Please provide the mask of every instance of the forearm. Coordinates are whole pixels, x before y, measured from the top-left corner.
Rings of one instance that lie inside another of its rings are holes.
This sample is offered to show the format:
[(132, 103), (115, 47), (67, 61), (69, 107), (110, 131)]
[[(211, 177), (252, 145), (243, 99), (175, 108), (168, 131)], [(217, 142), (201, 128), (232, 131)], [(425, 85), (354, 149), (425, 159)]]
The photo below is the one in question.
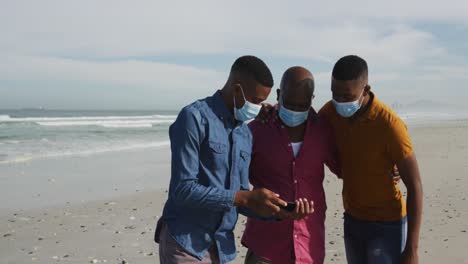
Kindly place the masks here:
[(419, 183), (409, 188), (408, 189), (407, 203), (408, 219), (408, 233), (406, 247), (407, 250), (417, 250), (419, 246), (419, 241), (420, 229), (422, 218), (423, 198), (423, 194), (422, 185)]
[(238, 212), (243, 215), (247, 217), (252, 218), (259, 220), (267, 221), (271, 222), (275, 221), (279, 221), (277, 218), (273, 217), (264, 217), (257, 214), (255, 212), (248, 208), (246, 207), (240, 206), (236, 208), (238, 208)]
[(245, 190), (240, 190), (236, 192), (233, 204), (237, 207), (248, 207), (249, 193), (249, 191)]
[(222, 189), (211, 187), (204, 186), (195, 182), (187, 182), (178, 184), (171, 195), (173, 199), (177, 204), (194, 208), (202, 208), (209, 209), (215, 211), (226, 211), (234, 206), (235, 195), (235, 191)]

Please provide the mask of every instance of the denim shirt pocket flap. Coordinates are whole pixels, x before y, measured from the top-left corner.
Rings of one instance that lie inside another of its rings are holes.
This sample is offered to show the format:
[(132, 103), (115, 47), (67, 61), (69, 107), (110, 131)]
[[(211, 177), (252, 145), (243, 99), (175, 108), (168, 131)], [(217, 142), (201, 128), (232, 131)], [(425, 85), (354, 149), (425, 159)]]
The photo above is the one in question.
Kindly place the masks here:
[(224, 153), (226, 152), (227, 146), (225, 144), (212, 141), (209, 141), (209, 148), (215, 152), (218, 153)]
[(243, 150), (241, 150), (240, 153), (241, 158), (245, 161), (249, 160), (251, 155), (251, 153)]

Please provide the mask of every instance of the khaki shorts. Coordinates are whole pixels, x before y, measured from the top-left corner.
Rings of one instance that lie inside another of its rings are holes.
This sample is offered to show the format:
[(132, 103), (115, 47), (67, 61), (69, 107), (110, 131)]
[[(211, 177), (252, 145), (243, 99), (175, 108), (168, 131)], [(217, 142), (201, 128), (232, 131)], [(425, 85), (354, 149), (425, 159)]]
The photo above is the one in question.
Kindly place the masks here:
[(184, 250), (173, 238), (169, 233), (167, 225), (163, 224), (158, 237), (159, 245), (159, 256), (161, 264), (187, 264), (191, 263), (204, 264), (216, 264), (220, 263), (218, 254), (216, 246), (212, 246), (204, 257), (201, 261), (197, 258), (191, 255)]

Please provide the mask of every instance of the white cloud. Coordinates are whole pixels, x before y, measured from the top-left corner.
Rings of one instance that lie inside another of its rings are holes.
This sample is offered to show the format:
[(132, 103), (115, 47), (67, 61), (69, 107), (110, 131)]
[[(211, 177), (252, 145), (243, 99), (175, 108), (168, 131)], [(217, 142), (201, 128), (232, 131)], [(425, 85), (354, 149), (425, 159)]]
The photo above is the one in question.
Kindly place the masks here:
[[(222, 1), (154, 1), (92, 0), (70, 1), (55, 0), (31, 1), (16, 0), (0, 2), (0, 79), (87, 81), (112, 84), (140, 85), (163, 91), (171, 91), (188, 86), (209, 90), (222, 85), (226, 74), (218, 69), (139, 61), (135, 59), (119, 59), (164, 55), (235, 55), (248, 53), (273, 58), (284, 58), (317, 61), (330, 65), (343, 54), (359, 54), (366, 58), (371, 68), (371, 80), (378, 83), (393, 82), (411, 77), (409, 73), (418, 72), (414, 79), (428, 82), (429, 76), (441, 79), (464, 75), (468, 66), (462, 65), (453, 70), (449, 64), (454, 55), (441, 45), (433, 33), (416, 27), (413, 23), (441, 23), (462, 25), (468, 29), (468, 1), (461, 0), (431, 1), (342, 1), (338, 3), (334, 1)], [(443, 61), (444, 74), (438, 74), (434, 69), (418, 67), (423, 61)], [(324, 84), (329, 80), (329, 74), (316, 74), (317, 79)]]
[(155, 87), (169, 90), (173, 88), (181, 88), (186, 87), (188, 82), (192, 85), (202, 87), (208, 85), (219, 85), (219, 81), (225, 77), (223, 73), (211, 69), (207, 69), (163, 63), (137, 61), (133, 60), (110, 62), (101, 62), (65, 59), (60, 58), (26, 57), (11, 56), (6, 60), (0, 61), (0, 80), (20, 80), (25, 78), (26, 75), (29, 80), (49, 80), (72, 81), (77, 80), (119, 84), (128, 85), (141, 85)]
[[(0, 47), (13, 51), (60, 55), (72, 53), (85, 55), (106, 56), (138, 56), (174, 53), (179, 54), (208, 54), (254, 52), (256, 53), (328, 59), (346, 51), (366, 51), (370, 54), (383, 54), (390, 49), (398, 51), (402, 50), (405, 58), (421, 46), (428, 45), (432, 49), (431, 38), (427, 33), (399, 25), (406, 21), (426, 18), (458, 20), (463, 19), (468, 20), (455, 5), (448, 9), (449, 3), (431, 5), (424, 3), (425, 9), (405, 1), (394, 1), (390, 4), (373, 1), (341, 2), (338, 9), (336, 3), (315, 3), (308, 1), (301, 1), (293, 3), (281, 1), (238, 1), (234, 2), (204, 1), (177, 2), (157, 1), (19, 1), (6, 3), (0, 12), (1, 17), (0, 30), (7, 33)], [(467, 7), (463, 1), (455, 1)]]
[(413, 77), (417, 80), (426, 81), (432, 81), (455, 80), (464, 80), (464, 81), (468, 80), (468, 67), (454, 66), (436, 65), (438, 66), (429, 66), (423, 67), (423, 72)]

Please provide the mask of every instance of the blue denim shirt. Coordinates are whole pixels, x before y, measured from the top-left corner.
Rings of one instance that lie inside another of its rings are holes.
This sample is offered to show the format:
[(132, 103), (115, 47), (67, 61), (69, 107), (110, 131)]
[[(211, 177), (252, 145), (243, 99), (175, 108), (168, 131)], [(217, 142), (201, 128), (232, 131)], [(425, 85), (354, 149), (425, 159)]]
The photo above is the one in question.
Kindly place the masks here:
[(169, 131), (172, 155), (171, 177), (168, 200), (165, 205), (163, 215), (158, 226), (164, 221), (167, 225), (169, 232), (176, 242), (189, 253), (200, 259), (205, 255), (208, 249), (216, 243), (221, 263), (232, 261), (236, 257), (235, 238), (233, 233), (238, 217), (238, 213), (253, 216), (251, 212), (244, 208), (237, 208), (233, 206), (236, 191), (249, 189), (248, 175), (252, 145), (252, 136), (247, 124), (236, 121), (222, 99), (220, 90), (212, 96), (195, 102), (182, 109)]

